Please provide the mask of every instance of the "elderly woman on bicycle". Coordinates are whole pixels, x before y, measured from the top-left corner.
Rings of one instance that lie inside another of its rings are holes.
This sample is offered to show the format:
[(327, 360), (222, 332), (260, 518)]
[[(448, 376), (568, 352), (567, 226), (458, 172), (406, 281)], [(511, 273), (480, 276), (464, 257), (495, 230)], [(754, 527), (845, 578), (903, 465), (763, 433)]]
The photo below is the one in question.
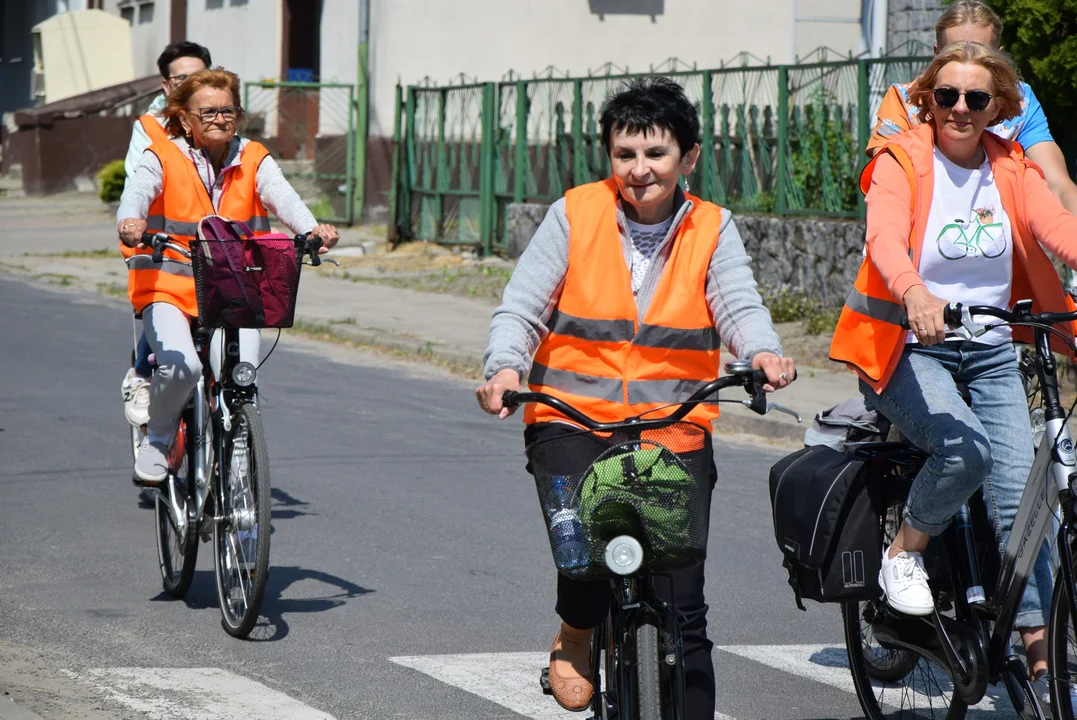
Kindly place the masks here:
[[(761, 302), (743, 244), (729, 211), (682, 192), (677, 180), (692, 172), (700, 154), (698, 115), (679, 85), (667, 79), (648, 78), (630, 83), (607, 101), (601, 116), (602, 139), (609, 156), (611, 178), (572, 189), (552, 207), (518, 263), (493, 316), (485, 359), (486, 383), (476, 390), (481, 409), (505, 419), (512, 412), (501, 403), (504, 392), (518, 390), (525, 375), (531, 389), (558, 396), (597, 420), (612, 422), (681, 400), (718, 374), (720, 337), (734, 354), (766, 372), (769, 391), (786, 386), (795, 376), (794, 362), (784, 357), (769, 314)], [(610, 603), (608, 583), (579, 580), (559, 574), (556, 609), (562, 620), (550, 654), (549, 680), (556, 701), (568, 710), (585, 709), (594, 691), (590, 654), (591, 631), (605, 619)], [(681, 611), (688, 707), (692, 718), (714, 719), (714, 671), (707, 637), (703, 566), (673, 572), (671, 587), (657, 589)], [(532, 406), (525, 413), (525, 440), (528, 444), (578, 430), (552, 408)], [(698, 405), (686, 418), (708, 428), (718, 414), (715, 405)], [(710, 485), (718, 476), (711, 461)]]
[[(135, 310), (141, 312), (146, 334), (159, 366), (151, 385), (149, 419), (146, 436), (138, 452), (133, 474), (144, 483), (157, 483), (167, 478), (167, 452), (176, 422), (202, 371), (191, 337), (191, 322), (198, 312), (191, 270), (169, 251), (163, 263), (152, 263), (151, 250), (140, 241), (145, 232), (164, 232), (184, 246), (196, 236), (198, 223), (204, 216), (216, 214), (247, 223), (257, 235), (270, 231), (268, 212), (272, 212), (294, 233), (310, 232), (323, 240), (323, 251), (336, 243), (340, 236), (331, 225), (319, 225), (262, 145), (237, 136), (237, 124), (244, 116), (239, 104), (239, 77), (219, 68), (193, 73), (169, 95), (163, 114), (170, 139), (155, 142), (146, 150), (133, 177), (128, 178), (117, 213), (121, 249), (128, 263), (128, 293)], [(257, 363), (259, 335), (255, 329), (241, 332), (241, 354)]]
[[(860, 182), (867, 195), (867, 254), (836, 328), (830, 355), (857, 372), (864, 396), (929, 457), (907, 496), (905, 518), (891, 546), (884, 552), (879, 581), (890, 607), (911, 615), (931, 615), (933, 602), (921, 554), (980, 486), (1005, 544), (1033, 461), (1033, 444), (1026, 400), (1011, 341), (1031, 341), (1021, 328), (998, 327), (975, 339), (948, 336), (942, 310), (949, 302), (1006, 307), (1021, 299), (1033, 299), (1035, 311), (1074, 309), (1040, 243), (1072, 267), (1077, 267), (1077, 219), (1067, 213), (1051, 191), (1038, 167), (1024, 157), (1020, 146), (984, 130), (1021, 112), (1019, 78), (1009, 58), (981, 44), (960, 40), (941, 50), (910, 93), (923, 124), (891, 139), (865, 170)], [(1040, 551), (1017, 617), (1033, 680), (1043, 683), (1047, 665), (1045, 628), (1052, 587), (1047, 544)], [(967, 386), (972, 406), (963, 400), (958, 383)], [(1073, 347), (1055, 349), (1072, 355)]]

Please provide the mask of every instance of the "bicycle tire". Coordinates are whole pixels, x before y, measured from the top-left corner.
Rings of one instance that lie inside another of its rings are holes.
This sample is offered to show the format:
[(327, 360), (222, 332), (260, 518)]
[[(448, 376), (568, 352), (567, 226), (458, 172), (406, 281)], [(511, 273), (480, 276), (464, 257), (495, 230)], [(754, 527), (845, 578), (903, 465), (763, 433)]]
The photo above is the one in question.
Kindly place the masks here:
[[(245, 402), (233, 409), (233, 428), (230, 438), (227, 463), (222, 459), (218, 480), (224, 500), (213, 533), (215, 570), (223, 629), (235, 638), (245, 638), (257, 623), (265, 590), (269, 566), (270, 534), (270, 478), (267, 446), (258, 410), (252, 402)], [(250, 524), (249, 530), (240, 526)]]
[[(195, 528), (189, 528), (186, 543), (181, 543), (178, 533), (161, 493), (153, 489), (158, 556), (163, 588), (166, 595), (178, 599), (184, 598), (190, 587), (196, 566), (198, 545)], [(192, 502), (189, 495), (190, 469), (194, 467), (193, 454), (196, 443), (190, 442), (189, 437), (185, 445), (187, 450), (177, 476), (178, 488), (188, 502)], [(186, 417), (186, 428), (192, 427), (190, 417)], [(184, 410), (185, 415), (189, 414), (189, 410)]]
[[(1049, 624), (1048, 676), (1051, 680), (1049, 686), (1052, 706), (1055, 720), (1074, 720), (1077, 715), (1077, 705), (1074, 701), (1073, 693), (1077, 686), (1077, 672), (1069, 670), (1071, 653), (1077, 663), (1077, 640), (1074, 636), (1077, 632), (1071, 625), (1071, 618), (1068, 610), (1069, 596), (1061, 570), (1057, 574), (1051, 605)], [(1077, 548), (1071, 546), (1069, 549), (1071, 560), (1077, 560)]]
[(638, 720), (662, 720), (661, 679), (657, 621), (653, 617), (644, 615), (636, 626), (637, 707)]

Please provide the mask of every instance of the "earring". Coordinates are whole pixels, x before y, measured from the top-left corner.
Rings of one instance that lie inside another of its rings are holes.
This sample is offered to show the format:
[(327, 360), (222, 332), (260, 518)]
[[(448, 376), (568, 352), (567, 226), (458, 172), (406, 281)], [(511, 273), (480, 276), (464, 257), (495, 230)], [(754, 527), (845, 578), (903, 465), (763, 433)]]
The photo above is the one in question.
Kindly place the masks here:
[(690, 192), (690, 185), (688, 180), (687, 177), (684, 180), (684, 192), (686, 193)]

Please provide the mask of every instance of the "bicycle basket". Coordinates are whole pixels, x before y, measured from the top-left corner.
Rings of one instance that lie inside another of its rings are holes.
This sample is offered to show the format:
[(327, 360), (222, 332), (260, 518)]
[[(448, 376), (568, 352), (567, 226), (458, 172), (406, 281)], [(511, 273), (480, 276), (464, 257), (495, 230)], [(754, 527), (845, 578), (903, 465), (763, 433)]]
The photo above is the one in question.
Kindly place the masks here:
[(706, 450), (706, 429), (694, 424), (680, 423), (644, 423), (608, 431), (582, 431), (533, 443), (527, 450), (558, 571), (570, 577), (592, 579), (613, 576), (604, 561), (607, 542), (620, 535), (631, 535), (644, 546), (644, 569), (660, 572), (692, 566), (705, 560), (710, 496), (709, 476), (710, 458)]
[(302, 255), (302, 250), (291, 237), (280, 235), (267, 235), (246, 239), (224, 239), (198, 240), (191, 243), (193, 272), (195, 279), (199, 326), (205, 328), (288, 328), (293, 326)]

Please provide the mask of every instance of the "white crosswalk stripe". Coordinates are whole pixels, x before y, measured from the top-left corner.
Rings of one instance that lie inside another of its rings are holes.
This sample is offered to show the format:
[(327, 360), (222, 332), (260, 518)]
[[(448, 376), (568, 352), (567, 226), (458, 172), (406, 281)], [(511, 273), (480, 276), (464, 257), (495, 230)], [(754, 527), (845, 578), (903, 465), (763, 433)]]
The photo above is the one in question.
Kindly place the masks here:
[[(581, 714), (562, 710), (551, 697), (542, 694), (539, 685), (540, 670), (548, 664), (549, 653), (540, 652), (523, 652), (519, 653), (493, 653), (399, 657), (389, 658), (392, 662), (419, 671), (445, 683), (462, 689), (534, 720), (579, 720)], [(715, 720), (736, 720), (728, 715), (717, 712)]]
[(333, 716), (318, 710), (262, 684), (219, 668), (120, 668), (89, 668), (78, 672), (62, 671), (67, 675), (99, 690), (107, 697), (139, 713), (146, 720), (174, 720), (181, 717), (190, 720), (251, 720), (257, 718), (280, 720), (336, 720)]

